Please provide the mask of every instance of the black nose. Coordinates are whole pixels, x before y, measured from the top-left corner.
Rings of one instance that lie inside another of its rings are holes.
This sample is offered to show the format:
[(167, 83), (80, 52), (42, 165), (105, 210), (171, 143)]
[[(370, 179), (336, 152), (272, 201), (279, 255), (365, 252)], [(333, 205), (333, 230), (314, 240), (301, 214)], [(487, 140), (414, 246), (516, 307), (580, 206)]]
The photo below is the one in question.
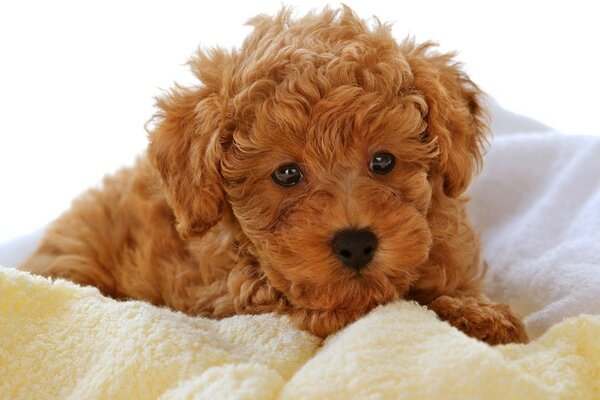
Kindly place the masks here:
[(333, 252), (347, 267), (357, 270), (359, 270), (367, 266), (372, 259), (377, 246), (377, 237), (370, 229), (362, 229), (358, 230), (352, 229), (346, 229), (336, 233), (331, 244)]

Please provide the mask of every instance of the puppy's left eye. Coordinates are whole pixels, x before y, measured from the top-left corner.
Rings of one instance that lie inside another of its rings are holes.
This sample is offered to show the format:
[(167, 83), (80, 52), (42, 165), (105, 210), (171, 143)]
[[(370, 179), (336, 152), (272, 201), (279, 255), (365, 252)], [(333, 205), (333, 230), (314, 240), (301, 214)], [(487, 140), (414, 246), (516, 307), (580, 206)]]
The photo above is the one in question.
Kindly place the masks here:
[(380, 174), (386, 174), (390, 172), (393, 168), (395, 164), (395, 158), (392, 154), (388, 153), (375, 153), (372, 158), (369, 164), (370, 171)]
[(280, 167), (271, 174), (273, 181), (277, 183), (278, 185), (287, 187), (296, 185), (298, 183), (302, 180), (303, 176), (302, 172), (297, 164), (288, 164)]

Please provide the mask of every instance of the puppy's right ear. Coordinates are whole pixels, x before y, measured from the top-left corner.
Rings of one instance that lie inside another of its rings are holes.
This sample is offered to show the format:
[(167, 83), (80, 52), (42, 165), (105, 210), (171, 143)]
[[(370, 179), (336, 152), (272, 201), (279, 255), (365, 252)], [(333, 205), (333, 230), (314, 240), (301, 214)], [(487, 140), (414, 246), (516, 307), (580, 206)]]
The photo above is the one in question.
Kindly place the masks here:
[(224, 192), (221, 184), (220, 163), (223, 153), (223, 113), (224, 106), (221, 94), (222, 74), (228, 57), (226, 53), (217, 49), (212, 51), (209, 57), (201, 52), (190, 63), (192, 70), (204, 85), (196, 88), (185, 88), (178, 86), (156, 101), (159, 110), (152, 120), (157, 123), (150, 133), (148, 156), (152, 165), (159, 173), (168, 202), (174, 213), (177, 221), (177, 231), (184, 238), (203, 234), (221, 219), (224, 206)]

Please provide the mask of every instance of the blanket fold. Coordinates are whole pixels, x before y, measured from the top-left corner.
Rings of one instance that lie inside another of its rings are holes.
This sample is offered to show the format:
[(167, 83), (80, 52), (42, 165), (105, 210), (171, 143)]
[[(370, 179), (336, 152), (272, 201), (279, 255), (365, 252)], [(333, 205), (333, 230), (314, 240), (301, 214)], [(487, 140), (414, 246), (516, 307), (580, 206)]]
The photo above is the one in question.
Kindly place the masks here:
[(95, 288), (83, 288), (66, 281), (52, 281), (12, 269), (0, 268), (0, 398), (21, 399), (85, 398), (90, 399), (144, 399), (229, 398), (246, 399), (305, 398), (508, 399), (592, 399), (600, 397), (600, 316), (582, 316), (564, 321), (530, 344), (491, 347), (468, 337), (449, 325), (438, 320), (434, 313), (416, 304), (402, 301), (379, 308), (322, 343), (308, 333), (295, 329), (286, 318), (272, 315), (238, 316), (219, 321), (190, 317), (137, 301), (121, 302), (103, 297)]

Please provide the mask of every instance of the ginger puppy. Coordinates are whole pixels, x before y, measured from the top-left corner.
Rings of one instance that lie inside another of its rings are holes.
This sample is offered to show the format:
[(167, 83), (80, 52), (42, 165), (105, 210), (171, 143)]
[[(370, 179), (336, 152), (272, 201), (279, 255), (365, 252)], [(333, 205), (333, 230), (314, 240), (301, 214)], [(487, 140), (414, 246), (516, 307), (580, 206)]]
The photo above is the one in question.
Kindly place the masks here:
[(369, 27), (348, 8), (312, 13), (295, 21), (285, 9), (275, 17), (259, 16), (249, 20), (254, 29), (239, 50), (199, 52), (189, 63), (200, 82), (197, 87), (177, 87), (159, 100), (147, 152), (134, 166), (105, 179), (103, 188), (89, 191), (52, 225), (36, 252), (20, 267), (26, 271), (95, 286), (110, 297), (142, 299), (191, 314), (221, 318), (237, 314), (275, 312), (288, 314), (298, 326), (324, 338), (378, 306), (398, 299), (414, 299), (469, 335), (492, 344), (527, 341), (523, 326), (505, 305), (492, 303), (480, 293), (481, 267), (477, 237), (468, 222), (462, 197), (480, 160), (486, 126), (478, 89), (449, 54), (438, 54), (431, 43), (395, 42), (387, 25)]

